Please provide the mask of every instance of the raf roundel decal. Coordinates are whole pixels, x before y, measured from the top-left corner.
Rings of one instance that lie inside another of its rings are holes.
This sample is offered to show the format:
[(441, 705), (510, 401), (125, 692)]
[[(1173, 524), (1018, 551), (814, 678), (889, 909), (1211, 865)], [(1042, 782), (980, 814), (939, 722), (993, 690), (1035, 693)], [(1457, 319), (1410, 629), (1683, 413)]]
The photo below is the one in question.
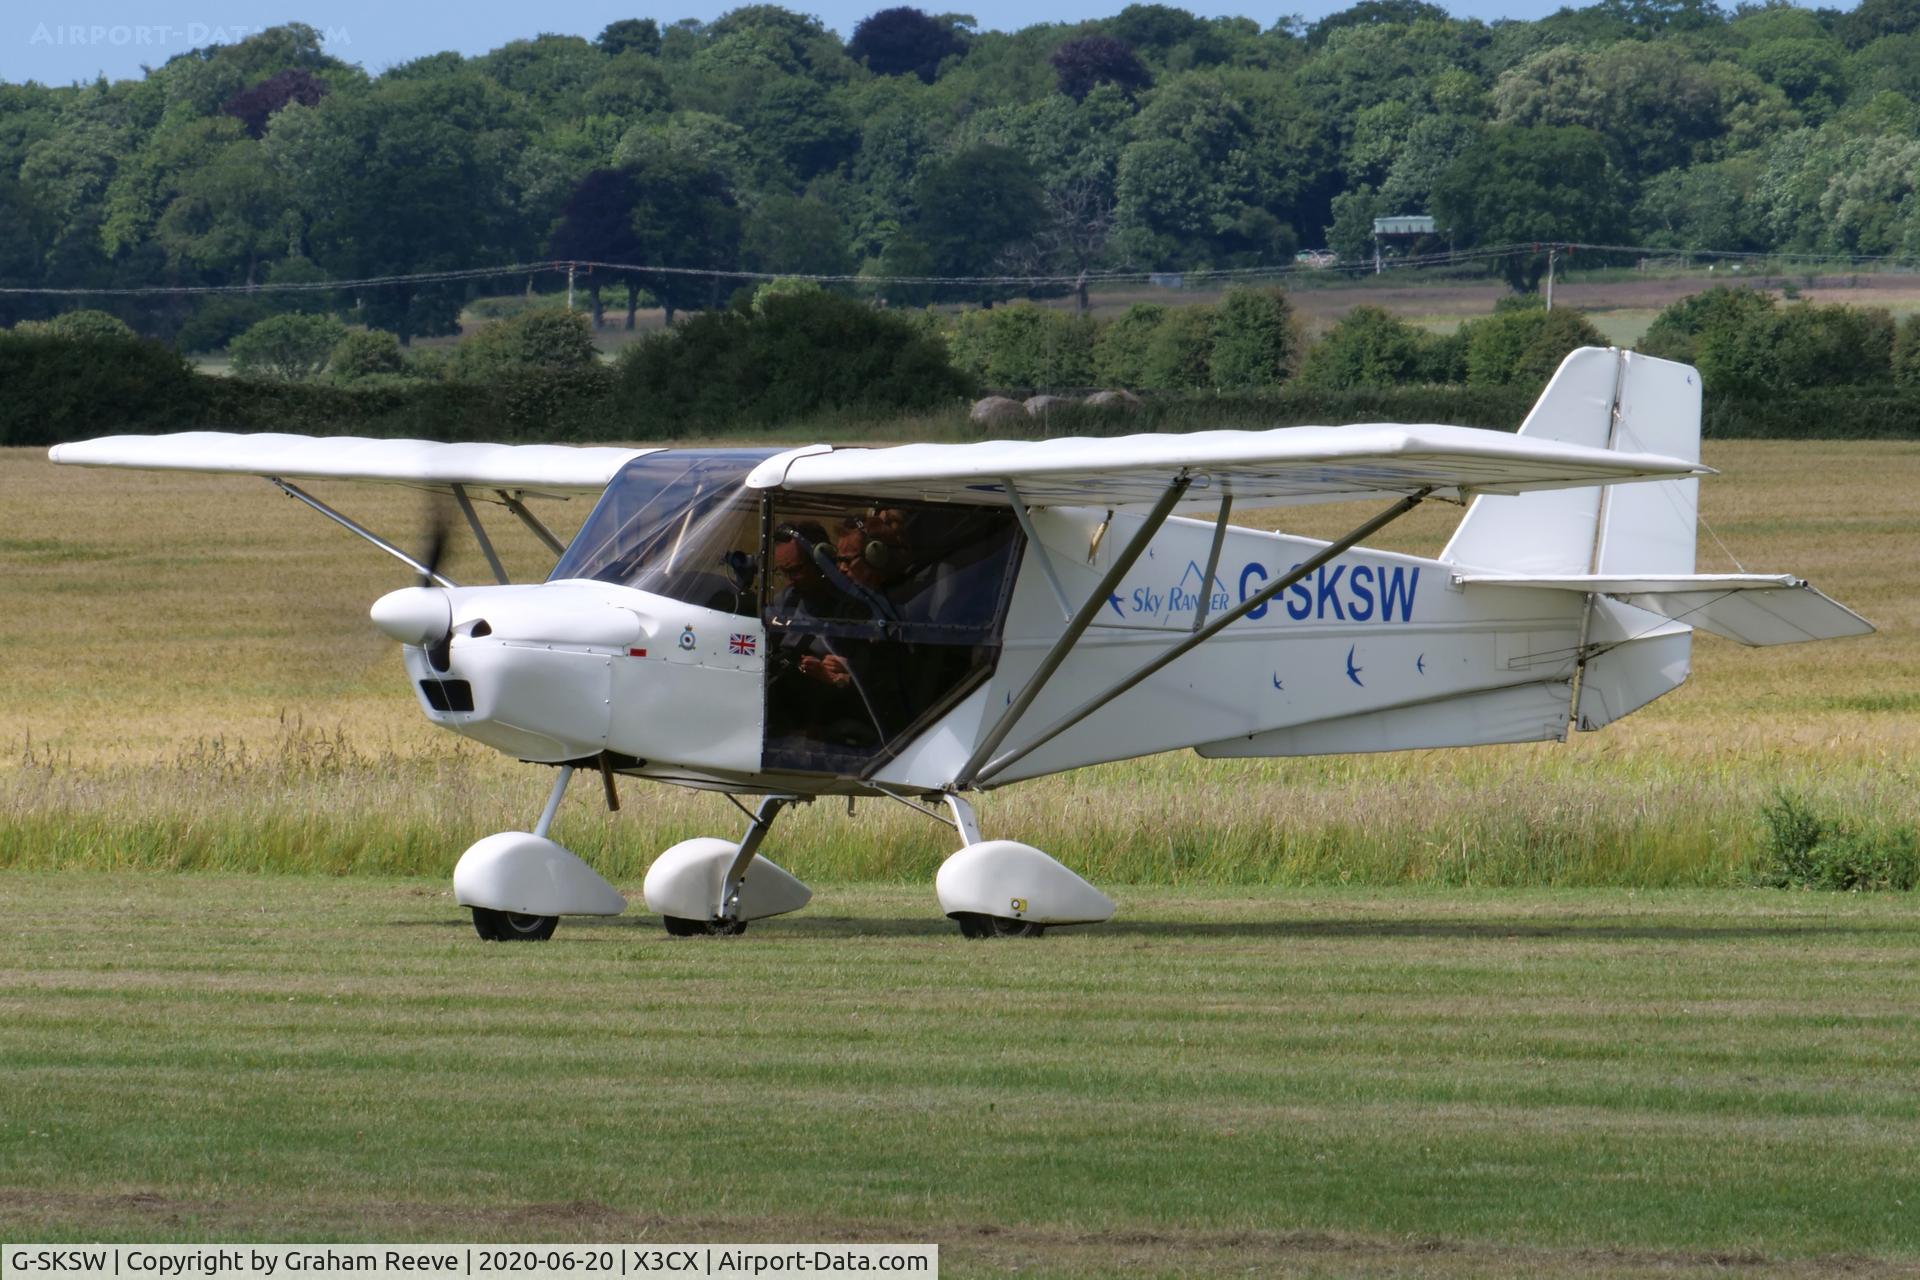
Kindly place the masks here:
[(683, 650), (691, 651), (695, 647), (696, 641), (694, 630), (691, 626), (686, 626), (681, 633), (678, 641), (679, 647)]

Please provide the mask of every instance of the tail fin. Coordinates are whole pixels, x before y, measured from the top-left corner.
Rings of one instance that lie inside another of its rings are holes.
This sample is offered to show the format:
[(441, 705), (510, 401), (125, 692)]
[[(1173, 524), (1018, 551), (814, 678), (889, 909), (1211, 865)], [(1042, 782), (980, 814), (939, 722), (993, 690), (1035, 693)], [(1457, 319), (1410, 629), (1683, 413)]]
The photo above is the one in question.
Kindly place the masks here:
[[(1688, 479), (1476, 499), (1440, 558), (1467, 569), (1518, 575), (1610, 575), (1689, 574), (1694, 571), (1698, 480)], [(1627, 451), (1643, 451), (1697, 460), (1700, 452), (1700, 389), (1698, 373), (1689, 366), (1616, 349), (1582, 348), (1568, 355), (1519, 430), (1522, 436)]]
[[(1693, 574), (1695, 567), (1698, 480), (1688, 479), (1476, 499), (1440, 559), (1458, 566), (1464, 576), (1477, 571), (1518, 578)], [(1567, 356), (1520, 429), (1521, 435), (1604, 448), (1645, 451), (1697, 460), (1700, 452), (1700, 381), (1696, 369), (1619, 349), (1581, 348)], [(1583, 633), (1584, 644), (1607, 647), (1584, 660), (1569, 717), (1583, 730), (1599, 728), (1679, 686), (1690, 673), (1691, 631), (1687, 625), (1595, 592)]]

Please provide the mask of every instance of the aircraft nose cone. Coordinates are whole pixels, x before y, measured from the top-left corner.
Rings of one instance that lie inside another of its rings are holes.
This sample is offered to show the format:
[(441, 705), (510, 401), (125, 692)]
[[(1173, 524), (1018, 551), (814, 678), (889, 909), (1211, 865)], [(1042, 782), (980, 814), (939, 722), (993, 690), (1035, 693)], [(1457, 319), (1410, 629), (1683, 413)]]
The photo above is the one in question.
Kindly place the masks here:
[(376, 601), (370, 609), (371, 620), (379, 630), (405, 645), (425, 645), (447, 634), (451, 627), (451, 603), (445, 591), (437, 588), (415, 587), (393, 591)]

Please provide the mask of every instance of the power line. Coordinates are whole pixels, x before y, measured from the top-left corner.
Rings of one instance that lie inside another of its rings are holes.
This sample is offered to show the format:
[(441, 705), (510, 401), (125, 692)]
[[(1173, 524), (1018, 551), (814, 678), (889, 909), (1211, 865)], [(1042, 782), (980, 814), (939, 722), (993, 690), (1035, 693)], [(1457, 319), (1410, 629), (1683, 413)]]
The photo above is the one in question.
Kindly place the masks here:
[[(1130, 267), (1069, 273), (1010, 273), (968, 276), (835, 274), (756, 271), (573, 259), (382, 275), (343, 280), (274, 282), (234, 285), (72, 286), (0, 286), (0, 295), (133, 297), (247, 295), (326, 292), (480, 280), (585, 269), (637, 276), (670, 276), (758, 282), (786, 279), (817, 283), (874, 286), (1074, 287), (1083, 284), (1149, 283), (1164, 276), (1178, 276), (1187, 282), (1262, 280), (1330, 270), (1375, 273), (1372, 264), (1324, 267), (1293, 263), (1234, 268), (1202, 268), (1163, 272)], [(1469, 264), (1553, 249), (1659, 257), (1920, 268), (1920, 257), (1909, 255), (1847, 255), (1665, 247), (1541, 241), (1401, 256), (1381, 264), (1386, 271)]]

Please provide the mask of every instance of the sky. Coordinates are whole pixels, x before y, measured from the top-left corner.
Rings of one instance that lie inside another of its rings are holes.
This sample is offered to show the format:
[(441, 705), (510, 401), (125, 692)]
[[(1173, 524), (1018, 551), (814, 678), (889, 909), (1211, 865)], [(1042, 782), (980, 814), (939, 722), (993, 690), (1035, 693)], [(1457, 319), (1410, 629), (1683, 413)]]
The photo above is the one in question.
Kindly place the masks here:
[[(577, 0), (549, 5), (473, 0), (456, 5), (386, 0), (161, 0), (0, 0), (0, 80), (65, 84), (103, 74), (112, 79), (137, 78), (143, 68), (205, 44), (230, 43), (266, 27), (290, 21), (303, 21), (324, 33), (329, 53), (376, 73), (397, 63), (451, 48), (467, 56), (483, 53), (511, 40), (546, 32), (593, 37), (612, 20), (650, 16), (664, 24), (688, 17), (711, 20), (737, 4), (654, 5), (643, 0)], [(1129, 0), (924, 0), (916, 6), (931, 12), (972, 12), (982, 29), (1015, 29), (1039, 22), (1065, 22), (1112, 15)], [(1218, 10), (1202, 3), (1182, 6), (1209, 16), (1238, 13), (1268, 26), (1283, 15), (1296, 13), (1310, 21), (1350, 6), (1353, 0), (1281, 0), (1270, 4)], [(914, 0), (784, 0), (785, 7), (814, 14), (845, 37), (871, 11)], [(1459, 17), (1536, 19), (1556, 10), (1565, 0), (1441, 0)]]

